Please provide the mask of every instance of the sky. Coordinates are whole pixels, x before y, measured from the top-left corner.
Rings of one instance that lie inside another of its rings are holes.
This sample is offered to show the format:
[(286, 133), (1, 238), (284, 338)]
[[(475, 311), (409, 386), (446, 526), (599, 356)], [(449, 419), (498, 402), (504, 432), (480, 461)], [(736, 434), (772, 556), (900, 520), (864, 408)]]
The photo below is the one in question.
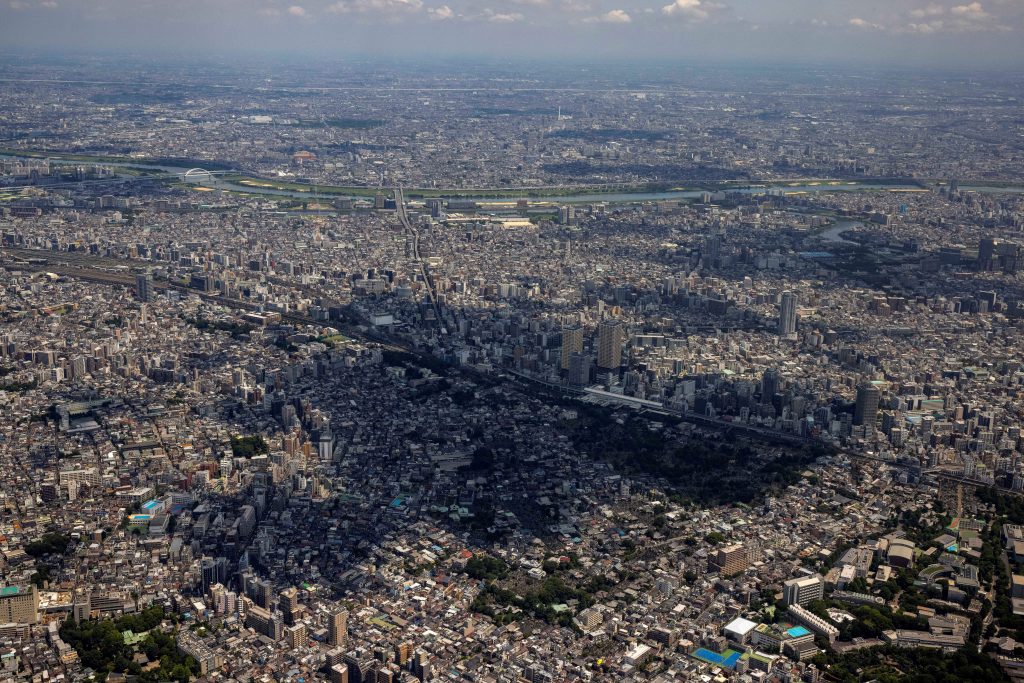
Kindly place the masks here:
[(674, 59), (758, 63), (864, 64), (1012, 69), (1024, 66), (1024, 0), (0, 0), (0, 52), (41, 51), (145, 51), (157, 54), (305, 53), (327, 55), (437, 56), (468, 55), (562, 59)]

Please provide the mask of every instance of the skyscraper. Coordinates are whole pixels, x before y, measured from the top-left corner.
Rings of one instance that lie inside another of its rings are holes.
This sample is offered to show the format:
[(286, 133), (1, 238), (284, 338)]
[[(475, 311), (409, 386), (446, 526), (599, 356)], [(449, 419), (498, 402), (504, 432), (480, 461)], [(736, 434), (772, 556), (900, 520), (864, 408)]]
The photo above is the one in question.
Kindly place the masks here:
[(865, 383), (858, 387), (857, 391), (853, 424), (857, 426), (864, 425), (872, 425), (876, 422), (880, 399), (881, 391), (871, 383)]
[(770, 403), (775, 395), (779, 391), (781, 380), (779, 371), (774, 368), (770, 368), (765, 371), (762, 379), (761, 388), (761, 399), (762, 403)]
[(797, 320), (797, 310), (798, 300), (797, 295), (789, 291), (785, 291), (782, 295), (780, 304), (779, 335), (784, 338), (794, 338), (796, 334)]
[(568, 377), (570, 385), (581, 386), (589, 384), (592, 361), (592, 357), (581, 353), (575, 353), (570, 356)]
[(137, 296), (140, 301), (147, 302), (151, 300), (152, 295), (153, 279), (151, 274), (147, 273), (141, 273), (136, 276), (136, 292)]
[(347, 643), (347, 620), (348, 614), (347, 610), (342, 609), (331, 614), (329, 619), (328, 628), (328, 644), (334, 647), (345, 647)]
[(570, 360), (573, 353), (582, 353), (583, 349), (583, 330), (578, 326), (563, 328), (562, 335), (561, 366), (562, 370), (568, 370), (570, 366)]
[(994, 269), (994, 264), (997, 240), (990, 237), (984, 237), (979, 240), (978, 257), (978, 269), (982, 271), (990, 271)]
[(622, 323), (614, 318), (601, 322), (598, 329), (598, 353), (597, 366), (604, 370), (616, 370), (620, 367), (622, 356), (623, 334)]
[(723, 239), (721, 233), (714, 233), (706, 236), (703, 253), (703, 257), (707, 264), (714, 265), (718, 265), (721, 259), (721, 249)]

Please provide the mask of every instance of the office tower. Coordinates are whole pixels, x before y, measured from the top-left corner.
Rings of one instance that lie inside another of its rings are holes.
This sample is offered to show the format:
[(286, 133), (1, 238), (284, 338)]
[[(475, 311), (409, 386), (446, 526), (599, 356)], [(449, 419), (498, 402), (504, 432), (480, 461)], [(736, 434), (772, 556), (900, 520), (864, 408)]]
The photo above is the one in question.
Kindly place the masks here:
[(814, 600), (821, 599), (823, 595), (824, 585), (824, 578), (817, 574), (801, 578), (797, 578), (784, 582), (784, 600), (787, 606), (795, 604), (804, 606)]
[(996, 239), (989, 237), (980, 238), (978, 252), (978, 269), (982, 271), (990, 271), (994, 269), (994, 263), (997, 241)]
[(604, 370), (618, 370), (621, 364), (622, 356), (623, 335), (622, 323), (614, 318), (602, 322), (598, 329), (598, 355), (597, 366)]
[(880, 401), (880, 390), (872, 384), (866, 383), (858, 387), (857, 391), (853, 423), (855, 426), (866, 425), (874, 425), (876, 420)]
[(592, 366), (592, 356), (577, 353), (571, 355), (569, 364), (568, 379), (569, 383), (575, 386), (583, 386), (589, 384)]
[(563, 225), (569, 225), (575, 223), (575, 208), (571, 205), (567, 205), (559, 208), (559, 223)]
[(797, 312), (798, 298), (794, 293), (787, 291), (782, 294), (780, 306), (780, 313), (778, 333), (782, 338), (794, 338), (796, 334), (797, 322)]
[(269, 609), (271, 604), (273, 588), (272, 584), (268, 581), (264, 580), (256, 580), (251, 586), (251, 597), (258, 606), (265, 609)]
[(573, 354), (578, 354), (582, 353), (584, 340), (582, 327), (577, 326), (563, 328), (562, 335), (561, 366), (562, 370), (568, 370), (570, 366), (570, 361)]
[(153, 282), (153, 278), (151, 274), (147, 273), (141, 273), (136, 276), (136, 294), (138, 299), (143, 302), (148, 302), (152, 299)]
[(0, 588), (0, 623), (11, 624), (38, 624), (39, 595), (37, 589), (34, 585), (24, 586), (12, 585)]
[(781, 384), (781, 379), (779, 371), (774, 368), (770, 368), (765, 371), (762, 379), (761, 388), (761, 403), (770, 403), (775, 395), (779, 391)]
[(715, 265), (719, 264), (721, 257), (722, 236), (719, 232), (707, 236), (705, 240), (703, 256), (706, 264)]
[(329, 618), (328, 629), (328, 644), (334, 647), (345, 647), (347, 640), (347, 620), (348, 614), (347, 610), (342, 609), (331, 614)]
[(1017, 244), (1012, 242), (1000, 242), (996, 248), (996, 257), (1000, 269), (1006, 274), (1015, 274), (1024, 267), (1024, 248)]
[(378, 192), (375, 196), (374, 205), (375, 209), (380, 210), (385, 208), (385, 194)]
[(211, 586), (218, 583), (217, 566), (213, 557), (205, 557), (200, 561), (201, 571), (201, 578), (202, 590), (205, 592), (209, 590)]

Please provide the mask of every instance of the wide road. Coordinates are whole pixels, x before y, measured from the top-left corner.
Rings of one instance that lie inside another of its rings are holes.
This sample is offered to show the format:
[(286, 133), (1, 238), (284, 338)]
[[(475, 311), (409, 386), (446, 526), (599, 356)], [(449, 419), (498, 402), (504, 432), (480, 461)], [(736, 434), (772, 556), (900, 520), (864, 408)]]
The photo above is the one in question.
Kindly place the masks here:
[(402, 187), (396, 187), (394, 191), (397, 214), (407, 237), (412, 240), (412, 256), (425, 284), (427, 295), (434, 311), (439, 329), (442, 335), (446, 335), (447, 331), (444, 324), (438, 299), (435, 290), (432, 278), (427, 269), (420, 252), (418, 231), (410, 222), (407, 215)]

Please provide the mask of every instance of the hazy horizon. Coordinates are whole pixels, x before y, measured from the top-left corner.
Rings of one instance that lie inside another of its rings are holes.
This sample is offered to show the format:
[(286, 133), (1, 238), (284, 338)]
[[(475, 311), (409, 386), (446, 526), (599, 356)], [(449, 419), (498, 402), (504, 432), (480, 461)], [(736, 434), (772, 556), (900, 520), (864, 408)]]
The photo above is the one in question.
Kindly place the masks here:
[(617, 61), (678, 60), (697, 62), (793, 64), (1008, 69), (1024, 65), (1024, 0), (896, 0), (890, 3), (837, 0), (649, 0), (291, 0), (284, 2), (244, 2), (240, 0), (185, 1), (164, 4), (121, 0), (8, 0), (0, 6), (0, 39), (12, 53), (139, 52), (155, 56), (251, 56), (255, 54), (330, 57), (427, 57), (492, 56), (497, 59), (613, 60)]

